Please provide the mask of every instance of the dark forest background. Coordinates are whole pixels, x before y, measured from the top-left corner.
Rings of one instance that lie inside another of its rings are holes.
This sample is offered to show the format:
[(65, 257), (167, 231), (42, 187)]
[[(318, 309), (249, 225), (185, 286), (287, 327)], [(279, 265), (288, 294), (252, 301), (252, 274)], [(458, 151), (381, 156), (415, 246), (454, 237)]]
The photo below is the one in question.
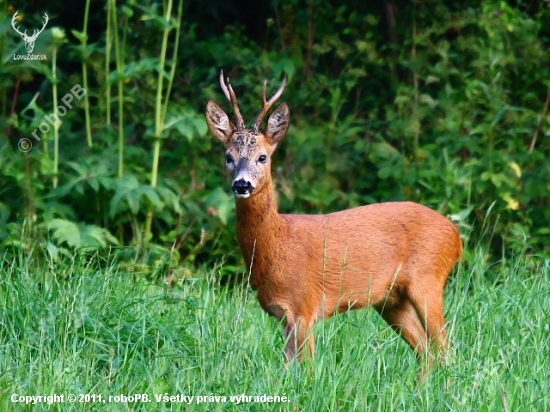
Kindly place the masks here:
[[(205, 103), (212, 98), (230, 112), (218, 82), (220, 68), (230, 77), (246, 121), (250, 123), (259, 109), (262, 83), (267, 80), (268, 92), (274, 93), (284, 75), (289, 80), (281, 101), (289, 102), (292, 114), (290, 131), (274, 156), (274, 180), (282, 213), (325, 213), (364, 204), (394, 200), (410, 200), (423, 203), (452, 218), (466, 241), (465, 260), (479, 252), (492, 262), (511, 254), (548, 255), (550, 248), (550, 56), (550, 2), (546, 1), (328, 1), (129, 1), (20, 1), (0, 1), (0, 246), (5, 260), (18, 253), (47, 255), (53, 263), (64, 254), (118, 252), (122, 264), (140, 274), (169, 277), (174, 283), (194, 274), (199, 265), (217, 266), (223, 275), (237, 273), (243, 269), (233, 227), (233, 199), (224, 172), (224, 149), (208, 132), (204, 118)], [(49, 23), (37, 39), (33, 54), (46, 56), (48, 60), (18, 61), (13, 56), (26, 54), (23, 39), (12, 29), (12, 16), (18, 10), (17, 25), (29, 32), (42, 26), (44, 12), (49, 15)], [(75, 97), (56, 127), (48, 121), (75, 87), (87, 90), (86, 96)]]

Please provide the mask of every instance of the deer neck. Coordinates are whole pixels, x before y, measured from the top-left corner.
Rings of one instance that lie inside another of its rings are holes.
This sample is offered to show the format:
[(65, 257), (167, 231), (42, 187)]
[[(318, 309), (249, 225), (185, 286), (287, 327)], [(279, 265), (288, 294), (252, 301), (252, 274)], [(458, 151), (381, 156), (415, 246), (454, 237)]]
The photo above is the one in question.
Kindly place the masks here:
[(267, 277), (274, 262), (278, 238), (284, 231), (284, 222), (277, 210), (274, 193), (271, 181), (247, 199), (236, 198), (236, 219), (238, 243), (243, 254), (246, 265), (251, 274), (251, 286), (256, 289), (261, 283), (261, 279)]

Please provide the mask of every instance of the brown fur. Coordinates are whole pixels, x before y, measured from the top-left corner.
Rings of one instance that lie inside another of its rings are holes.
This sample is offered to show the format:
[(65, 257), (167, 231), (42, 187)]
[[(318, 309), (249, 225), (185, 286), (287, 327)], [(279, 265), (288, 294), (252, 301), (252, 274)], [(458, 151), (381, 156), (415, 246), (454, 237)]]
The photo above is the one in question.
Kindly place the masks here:
[[(325, 215), (286, 215), (278, 213), (273, 191), (269, 158), (265, 166), (254, 160), (261, 154), (271, 155), (282, 136), (276, 125), (281, 124), (285, 133), (288, 126), (288, 107), (279, 107), (269, 119), (267, 129), (257, 134), (249, 132), (236, 133), (223, 112), (214, 102), (208, 102), (207, 119), (211, 132), (223, 142), (235, 161), (233, 166), (228, 164), (228, 171), (232, 179), (244, 169), (254, 188), (247, 198), (236, 197), (236, 218), (238, 242), (250, 275), (250, 284), (257, 293), (260, 306), (271, 315), (285, 321), (286, 359), (301, 358), (303, 348), (313, 356), (314, 348), (312, 328), (317, 319), (327, 318), (338, 312), (369, 306), (373, 306), (392, 328), (400, 334), (420, 357), (429, 353), (430, 345), (434, 345), (436, 350), (444, 350), (446, 346), (445, 321), (443, 315), (443, 291), (446, 280), (454, 264), (461, 257), (462, 245), (458, 231), (449, 220), (427, 207), (411, 202), (390, 202), (359, 207)], [(246, 140), (253, 141), (254, 145), (242, 144)]]

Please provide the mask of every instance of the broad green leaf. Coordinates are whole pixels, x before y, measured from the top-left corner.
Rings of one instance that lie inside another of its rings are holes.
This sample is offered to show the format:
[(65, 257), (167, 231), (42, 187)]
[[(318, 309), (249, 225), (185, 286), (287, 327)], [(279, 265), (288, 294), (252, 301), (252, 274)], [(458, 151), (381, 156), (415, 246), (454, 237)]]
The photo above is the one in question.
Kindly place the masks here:
[(155, 208), (157, 211), (161, 211), (164, 207), (164, 204), (160, 199), (154, 188), (150, 186), (141, 186), (139, 190), (139, 193), (145, 196), (149, 201)]
[(221, 222), (226, 225), (231, 211), (234, 206), (234, 202), (231, 195), (230, 197), (222, 188), (218, 187), (211, 192), (207, 197), (205, 202), (207, 206), (213, 208)]
[(59, 244), (66, 243), (68, 246), (77, 248), (81, 246), (81, 235), (79, 227), (76, 223), (61, 219), (54, 219), (46, 224), (48, 229), (53, 231), (52, 236)]

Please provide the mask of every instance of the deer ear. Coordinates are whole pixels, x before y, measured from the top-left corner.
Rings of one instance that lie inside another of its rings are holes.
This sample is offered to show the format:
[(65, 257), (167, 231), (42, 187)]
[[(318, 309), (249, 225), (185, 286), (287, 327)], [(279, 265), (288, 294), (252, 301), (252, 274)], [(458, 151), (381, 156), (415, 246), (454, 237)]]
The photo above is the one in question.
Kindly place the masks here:
[(269, 139), (270, 139), (272, 144), (276, 144), (280, 142), (287, 132), (288, 130), (290, 113), (288, 105), (285, 103), (283, 103), (272, 113), (268, 120), (267, 125), (264, 131), (264, 135)]
[(206, 108), (206, 118), (208, 126), (212, 134), (227, 146), (229, 142), (234, 131), (234, 127), (230, 121), (226, 113), (213, 101), (208, 101)]

